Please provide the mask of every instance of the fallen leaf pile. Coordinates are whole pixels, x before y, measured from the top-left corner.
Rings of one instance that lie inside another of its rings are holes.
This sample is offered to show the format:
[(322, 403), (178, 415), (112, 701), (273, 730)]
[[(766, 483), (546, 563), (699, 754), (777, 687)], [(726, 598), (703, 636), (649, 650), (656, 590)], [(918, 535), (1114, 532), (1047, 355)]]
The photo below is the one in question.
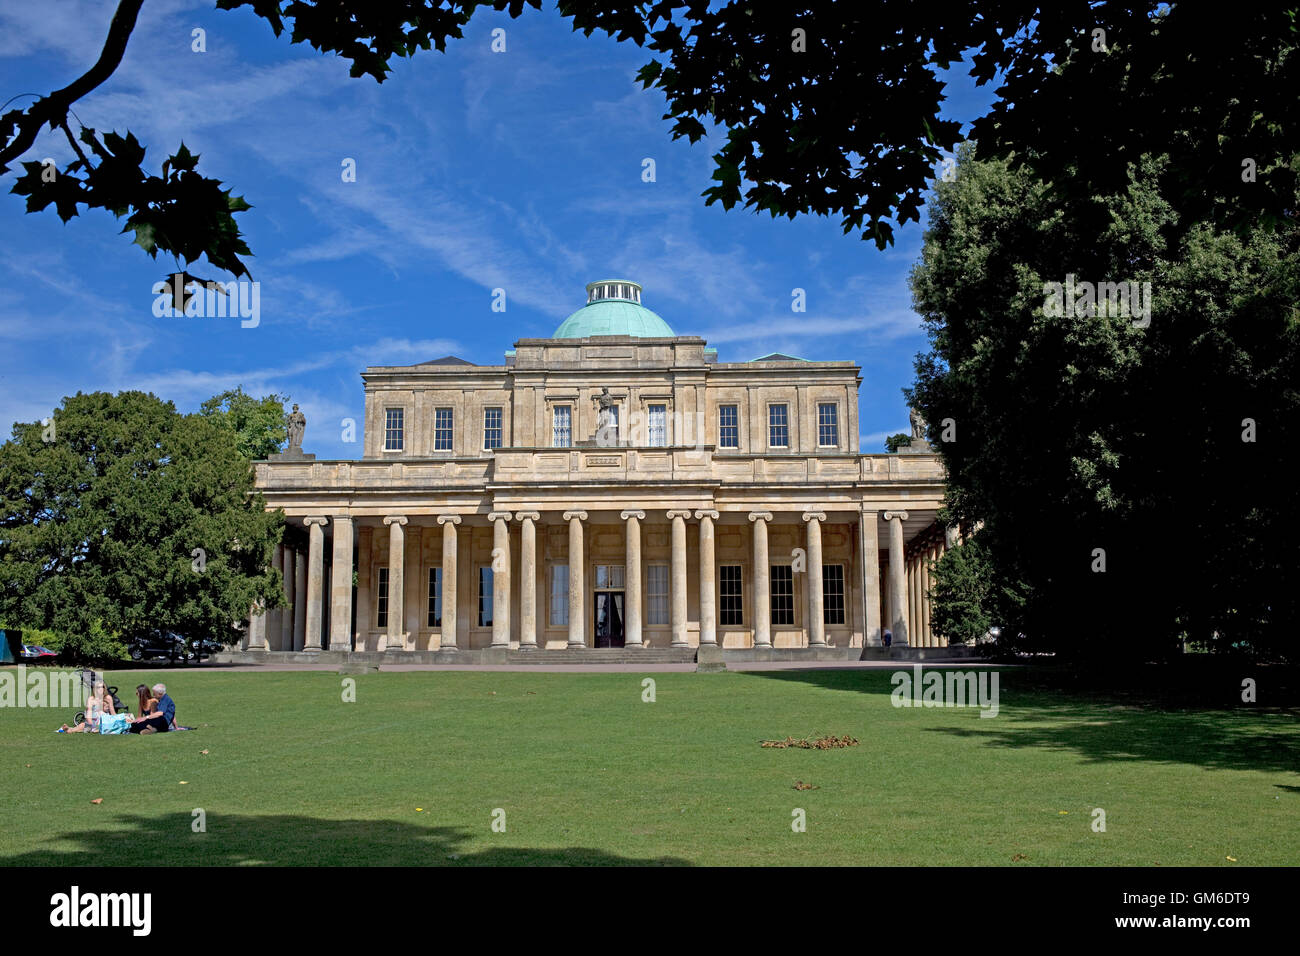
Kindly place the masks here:
[(816, 738), (809, 737), (798, 739), (788, 737), (783, 740), (762, 740), (760, 743), (763, 748), (773, 748), (780, 749), (793, 748), (825, 750), (857, 746), (860, 741), (846, 734), (840, 738), (833, 735), (826, 735)]

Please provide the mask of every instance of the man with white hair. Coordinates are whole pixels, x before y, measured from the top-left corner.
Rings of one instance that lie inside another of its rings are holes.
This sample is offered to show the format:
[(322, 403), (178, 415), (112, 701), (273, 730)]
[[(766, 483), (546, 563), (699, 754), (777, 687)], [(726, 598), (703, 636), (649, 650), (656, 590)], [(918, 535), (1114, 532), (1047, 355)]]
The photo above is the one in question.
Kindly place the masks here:
[(165, 732), (174, 729), (175, 704), (166, 691), (166, 686), (160, 682), (152, 686), (152, 692), (157, 704), (152, 716), (144, 720), (137, 719), (130, 727), (130, 733), (149, 734), (159, 732)]

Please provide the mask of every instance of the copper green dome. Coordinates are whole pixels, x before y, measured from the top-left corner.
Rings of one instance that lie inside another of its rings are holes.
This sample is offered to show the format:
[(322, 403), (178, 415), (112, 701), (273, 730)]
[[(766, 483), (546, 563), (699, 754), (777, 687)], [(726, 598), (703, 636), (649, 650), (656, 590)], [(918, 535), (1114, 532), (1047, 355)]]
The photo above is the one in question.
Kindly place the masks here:
[(564, 339), (619, 335), (638, 337), (674, 337), (674, 332), (660, 316), (640, 304), (642, 286), (628, 280), (614, 279), (588, 283), (587, 288), (588, 300), (586, 305), (569, 316), (554, 333), (553, 338)]

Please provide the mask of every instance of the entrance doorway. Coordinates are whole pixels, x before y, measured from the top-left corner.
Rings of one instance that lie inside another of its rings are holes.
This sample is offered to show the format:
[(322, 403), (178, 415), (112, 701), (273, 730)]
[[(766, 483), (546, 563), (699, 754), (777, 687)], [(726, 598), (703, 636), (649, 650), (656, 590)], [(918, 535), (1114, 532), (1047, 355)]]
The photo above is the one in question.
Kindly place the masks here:
[(624, 626), (623, 622), (624, 598), (624, 591), (603, 591), (595, 593), (595, 629), (594, 646), (598, 648), (624, 648)]

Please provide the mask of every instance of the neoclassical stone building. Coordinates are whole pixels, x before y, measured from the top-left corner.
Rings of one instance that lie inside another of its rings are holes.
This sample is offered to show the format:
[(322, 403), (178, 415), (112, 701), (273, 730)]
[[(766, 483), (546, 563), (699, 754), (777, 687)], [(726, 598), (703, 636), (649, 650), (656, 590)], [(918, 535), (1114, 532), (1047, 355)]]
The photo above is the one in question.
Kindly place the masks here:
[(499, 659), (515, 652), (607, 647), (679, 649), (684, 655), (706, 645), (750, 653), (854, 658), (891, 630), (895, 646), (941, 646), (928, 623), (927, 567), (950, 542), (935, 521), (943, 491), (943, 470), (934, 454), (864, 454), (859, 450), (858, 401), (861, 368), (852, 361), (809, 361), (780, 354), (724, 363), (702, 338), (678, 334), (642, 304), (639, 284), (615, 279), (587, 285), (587, 302), (548, 338), (518, 340), (500, 365), (480, 366), (452, 357), (405, 366), (369, 367), (364, 372), (363, 458), (321, 462), (295, 448), (256, 465), (257, 485), (271, 508), (284, 509), (288, 529), (275, 558), (284, 575), (288, 608), (251, 616), (245, 647), (253, 652), (435, 652), (435, 659)]

